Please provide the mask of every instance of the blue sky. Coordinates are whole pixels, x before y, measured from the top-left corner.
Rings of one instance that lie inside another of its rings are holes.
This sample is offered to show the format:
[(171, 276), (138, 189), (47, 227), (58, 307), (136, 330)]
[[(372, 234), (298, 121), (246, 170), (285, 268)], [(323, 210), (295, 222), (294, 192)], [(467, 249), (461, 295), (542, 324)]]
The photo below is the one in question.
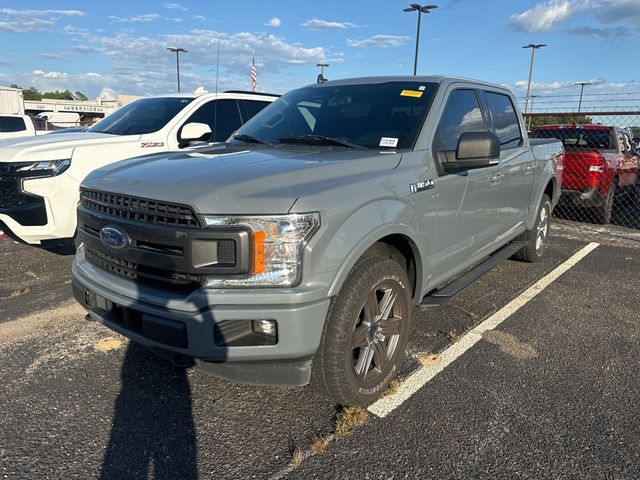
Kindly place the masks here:
[[(0, 85), (34, 86), (41, 90), (62, 89), (81, 90), (91, 97), (120, 93), (141, 95), (175, 91), (175, 56), (167, 51), (166, 46), (179, 46), (189, 51), (181, 56), (181, 81), (183, 91), (191, 91), (200, 85), (211, 91), (215, 89), (217, 45), (220, 39), (219, 89), (250, 89), (250, 58), (255, 50), (259, 90), (280, 93), (315, 81), (318, 63), (330, 63), (324, 75), (331, 79), (356, 76), (412, 74), (417, 14), (402, 12), (409, 2), (392, 0), (299, 2), (283, 1), (131, 1), (127, 2), (2, 0), (0, 7)], [(533, 95), (576, 94), (575, 81), (591, 81), (584, 94), (640, 91), (637, 51), (640, 44), (640, 0), (555, 0), (544, 2), (517, 0), (435, 0), (440, 7), (422, 18), (418, 74), (442, 73), (473, 77), (507, 85), (523, 97), (528, 73), (530, 51), (520, 48), (527, 43), (545, 43), (549, 46), (536, 52)]]

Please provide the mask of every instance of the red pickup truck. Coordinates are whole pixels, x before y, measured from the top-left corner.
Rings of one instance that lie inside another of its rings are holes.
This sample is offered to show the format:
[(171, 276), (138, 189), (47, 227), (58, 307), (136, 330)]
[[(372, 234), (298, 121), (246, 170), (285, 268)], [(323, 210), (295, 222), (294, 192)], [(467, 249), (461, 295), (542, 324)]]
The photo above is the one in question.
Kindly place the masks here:
[(615, 126), (561, 124), (536, 126), (529, 137), (536, 138), (556, 138), (561, 140), (565, 149), (564, 164), (562, 176), (562, 191), (561, 202), (575, 207), (592, 209), (596, 222), (607, 225), (611, 220), (613, 203), (622, 195), (631, 201), (636, 201), (638, 194), (638, 174), (639, 160), (638, 153), (625, 130)]

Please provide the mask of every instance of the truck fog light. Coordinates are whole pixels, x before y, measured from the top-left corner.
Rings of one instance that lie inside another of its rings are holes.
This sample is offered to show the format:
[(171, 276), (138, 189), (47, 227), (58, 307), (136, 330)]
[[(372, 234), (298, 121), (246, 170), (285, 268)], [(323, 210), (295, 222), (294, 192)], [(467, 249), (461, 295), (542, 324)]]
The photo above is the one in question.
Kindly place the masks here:
[(257, 334), (264, 335), (270, 337), (275, 338), (277, 334), (277, 328), (275, 320), (252, 320), (252, 331)]

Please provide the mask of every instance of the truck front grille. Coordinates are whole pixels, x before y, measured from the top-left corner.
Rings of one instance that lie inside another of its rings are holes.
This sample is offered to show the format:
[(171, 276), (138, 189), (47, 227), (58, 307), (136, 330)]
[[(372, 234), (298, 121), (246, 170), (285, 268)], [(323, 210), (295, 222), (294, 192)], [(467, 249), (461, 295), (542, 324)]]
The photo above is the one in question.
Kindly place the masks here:
[(14, 180), (10, 181), (0, 181), (0, 208), (3, 209), (20, 207), (24, 203), (28, 202), (28, 198), (19, 191), (18, 181)]
[(199, 228), (200, 224), (193, 210), (188, 206), (140, 198), (136, 197), (81, 188), (80, 202), (83, 207), (89, 210), (110, 216), (152, 224), (185, 228)]
[(173, 272), (167, 270), (141, 265), (92, 249), (85, 245), (85, 257), (90, 263), (99, 268), (107, 271), (115, 275), (129, 279), (145, 285), (166, 290), (187, 292), (192, 291), (201, 286), (204, 278), (200, 275), (196, 275)]

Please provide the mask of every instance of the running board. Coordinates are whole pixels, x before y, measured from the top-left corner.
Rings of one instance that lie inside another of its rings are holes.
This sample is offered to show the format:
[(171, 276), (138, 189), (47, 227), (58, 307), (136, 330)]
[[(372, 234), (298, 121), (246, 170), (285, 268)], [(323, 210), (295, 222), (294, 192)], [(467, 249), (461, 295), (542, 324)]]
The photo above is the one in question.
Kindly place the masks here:
[(418, 306), (420, 310), (425, 311), (437, 309), (443, 306), (456, 295), (470, 285), (503, 261), (509, 258), (514, 254), (526, 246), (526, 242), (522, 241), (515, 241), (510, 243), (493, 253), (485, 260), (454, 281), (424, 297), (422, 301)]

